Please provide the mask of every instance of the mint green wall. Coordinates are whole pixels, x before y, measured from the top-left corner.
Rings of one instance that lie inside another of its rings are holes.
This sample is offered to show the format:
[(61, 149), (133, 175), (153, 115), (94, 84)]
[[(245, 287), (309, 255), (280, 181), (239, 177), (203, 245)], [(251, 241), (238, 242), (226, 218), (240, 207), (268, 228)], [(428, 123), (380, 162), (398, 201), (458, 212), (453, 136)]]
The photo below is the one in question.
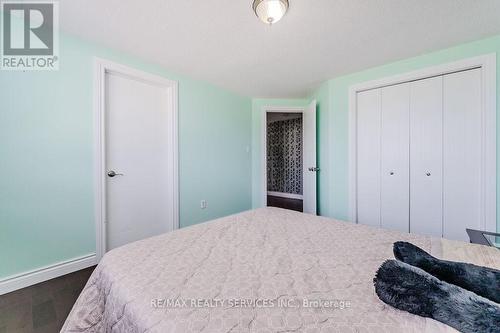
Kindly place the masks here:
[[(473, 56), (500, 51), (500, 36), (478, 41), (336, 78), (326, 82), (307, 99), (250, 99), (237, 96), (211, 85), (171, 73), (158, 66), (142, 62), (135, 58), (67, 36), (62, 36), (61, 43), (60, 70), (56, 72), (0, 72), (0, 206), (0, 279), (12, 275), (95, 252), (93, 178), (92, 67), (93, 56), (98, 56), (179, 81), (180, 219), (183, 227), (221, 216), (260, 206), (261, 184), (261, 112), (263, 106), (306, 106), (312, 98), (318, 100), (318, 165), (321, 169), (318, 179), (318, 208), (321, 215), (347, 219), (348, 211), (348, 88), (354, 84)], [(208, 199), (208, 208), (200, 211), (199, 204), (200, 199)], [(246, 152), (251, 145), (252, 153)]]
[[(67, 36), (61, 36), (60, 70), (56, 72), (0, 72), (0, 280), (6, 277), (95, 252), (93, 166), (93, 55), (104, 58), (179, 81), (180, 220), (182, 227), (251, 208), (251, 154), (246, 150), (251, 144), (251, 99), (237, 96), (209, 84), (192, 80), (166, 71), (158, 66), (144, 63), (132, 57)], [(200, 210), (200, 199), (208, 199), (208, 209)]]
[(262, 123), (263, 107), (268, 106), (302, 107), (308, 105), (309, 101), (306, 99), (262, 99), (256, 98), (252, 100), (252, 207), (257, 208), (262, 206), (262, 167), (261, 169), (262, 157)]
[[(320, 189), (320, 201), (322, 215), (343, 219), (348, 219), (348, 90), (351, 85), (380, 78), (399, 74), (431, 66), (490, 53), (497, 53), (497, 95), (500, 95), (500, 84), (498, 84), (498, 77), (500, 77), (500, 64), (498, 56), (500, 49), (500, 35), (489, 38), (408, 59), (396, 62), (333, 79), (327, 82), (314, 93), (310, 98), (320, 99), (327, 104), (325, 118), (328, 122), (325, 131), (321, 131), (319, 139), (320, 165), (322, 169), (321, 173), (328, 175), (321, 180), (320, 188), (327, 189), (323, 193)], [(325, 89), (328, 90), (329, 100), (326, 102)], [(500, 103), (497, 102), (497, 113), (500, 112)], [(497, 229), (500, 230), (500, 218), (497, 222)], [(500, 207), (500, 195), (496, 206)]]

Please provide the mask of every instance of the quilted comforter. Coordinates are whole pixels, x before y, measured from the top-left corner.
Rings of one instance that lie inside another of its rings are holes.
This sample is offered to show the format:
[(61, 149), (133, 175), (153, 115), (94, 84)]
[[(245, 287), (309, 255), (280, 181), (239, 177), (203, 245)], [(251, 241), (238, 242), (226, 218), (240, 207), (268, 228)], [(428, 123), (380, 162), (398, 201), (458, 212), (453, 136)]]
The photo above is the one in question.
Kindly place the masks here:
[(453, 332), (456, 331), (438, 322), (393, 309), (380, 301), (375, 294), (372, 281), (375, 272), (384, 260), (393, 258), (392, 243), (398, 240), (408, 241), (439, 257), (443, 255), (441, 241), (430, 237), (385, 230), (274, 208), (265, 208), (246, 212), (201, 224), (133, 243), (108, 252), (96, 268), (73, 308), (62, 330), (66, 332)]

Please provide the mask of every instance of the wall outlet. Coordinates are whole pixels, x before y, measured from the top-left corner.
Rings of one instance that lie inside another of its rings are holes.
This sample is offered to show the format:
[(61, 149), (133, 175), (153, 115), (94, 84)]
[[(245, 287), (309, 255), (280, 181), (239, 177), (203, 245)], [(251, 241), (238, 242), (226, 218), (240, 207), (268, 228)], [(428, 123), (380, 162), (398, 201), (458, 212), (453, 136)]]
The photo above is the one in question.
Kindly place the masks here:
[(205, 200), (201, 200), (200, 203), (200, 208), (202, 209), (206, 209), (207, 207), (207, 201)]

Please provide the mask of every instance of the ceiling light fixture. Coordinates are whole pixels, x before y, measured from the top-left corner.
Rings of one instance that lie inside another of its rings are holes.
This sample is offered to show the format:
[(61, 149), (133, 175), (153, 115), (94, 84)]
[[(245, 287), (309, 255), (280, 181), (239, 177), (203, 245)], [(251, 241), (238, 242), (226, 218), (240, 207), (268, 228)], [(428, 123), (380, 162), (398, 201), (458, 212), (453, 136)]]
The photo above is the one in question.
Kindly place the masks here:
[(271, 25), (279, 21), (285, 14), (288, 9), (289, 5), (288, 0), (254, 0), (253, 5), (253, 9), (256, 15), (265, 23)]

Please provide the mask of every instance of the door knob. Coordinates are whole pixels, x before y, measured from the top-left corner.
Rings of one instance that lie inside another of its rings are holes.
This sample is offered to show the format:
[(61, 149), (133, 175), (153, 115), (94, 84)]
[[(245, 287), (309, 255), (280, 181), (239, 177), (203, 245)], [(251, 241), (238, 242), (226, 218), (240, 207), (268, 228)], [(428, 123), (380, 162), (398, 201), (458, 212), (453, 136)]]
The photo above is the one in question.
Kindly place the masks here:
[(122, 176), (125, 174), (120, 173), (116, 173), (116, 172), (112, 170), (108, 172), (107, 175), (112, 178), (113, 177), (118, 176)]
[(431, 176), (431, 174), (432, 173), (428, 172), (427, 171), (426, 176), (430, 177), (428, 176)]
[(395, 174), (394, 171), (391, 171), (390, 174), (391, 176)]

